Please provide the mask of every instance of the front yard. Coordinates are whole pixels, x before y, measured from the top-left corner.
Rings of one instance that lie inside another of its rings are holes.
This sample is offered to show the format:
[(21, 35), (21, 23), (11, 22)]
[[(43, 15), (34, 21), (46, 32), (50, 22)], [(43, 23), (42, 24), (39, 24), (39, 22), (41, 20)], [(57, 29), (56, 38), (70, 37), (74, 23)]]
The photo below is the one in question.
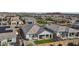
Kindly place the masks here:
[(38, 44), (49, 43), (54, 41), (52, 39), (48, 39), (46, 40), (35, 40), (34, 43), (36, 44)]

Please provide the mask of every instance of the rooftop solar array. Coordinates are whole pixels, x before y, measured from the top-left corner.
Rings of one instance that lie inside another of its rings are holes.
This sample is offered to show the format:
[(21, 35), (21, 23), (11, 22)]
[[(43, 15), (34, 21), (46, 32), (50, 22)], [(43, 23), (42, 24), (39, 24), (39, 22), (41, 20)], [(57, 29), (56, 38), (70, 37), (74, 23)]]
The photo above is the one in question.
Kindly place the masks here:
[(13, 32), (13, 30), (9, 29), (10, 30), (5, 30), (11, 27), (9, 26), (2, 26), (4, 27), (0, 27), (0, 33), (2, 33)]

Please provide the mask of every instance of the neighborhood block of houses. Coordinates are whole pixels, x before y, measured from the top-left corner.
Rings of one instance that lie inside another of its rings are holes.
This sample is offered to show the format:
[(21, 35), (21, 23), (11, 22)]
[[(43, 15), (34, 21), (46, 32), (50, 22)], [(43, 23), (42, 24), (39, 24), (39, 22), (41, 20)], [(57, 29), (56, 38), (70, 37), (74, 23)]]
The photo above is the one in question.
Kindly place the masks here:
[[(48, 30), (53, 32), (54, 35), (54, 33), (59, 37), (58, 40), (59, 38), (62, 39), (75, 38), (79, 38), (79, 30), (71, 28), (65, 26), (61, 26), (54, 24), (47, 25), (49, 24), (45, 25), (45, 28), (48, 29)], [(53, 37), (54, 37), (54, 36), (53, 35)]]
[[(4, 13), (2, 14), (1, 12), (0, 17), (0, 45), (3, 46), (14, 46), (19, 45), (17, 46), (21, 45), (24, 46), (25, 44), (28, 45), (29, 41), (34, 44), (34, 41), (47, 40), (58, 41), (71, 39), (72, 40), (79, 39), (79, 15), (75, 14), (77, 15), (71, 14), (63, 14), (55, 13), (51, 14), (53, 13), (49, 14), (51, 13), (43, 14), (30, 14), (30, 16), (21, 16), (21, 14), (17, 13), (19, 14), (12, 13), (14, 14), (8, 13)], [(28, 15), (27, 12), (26, 14)]]

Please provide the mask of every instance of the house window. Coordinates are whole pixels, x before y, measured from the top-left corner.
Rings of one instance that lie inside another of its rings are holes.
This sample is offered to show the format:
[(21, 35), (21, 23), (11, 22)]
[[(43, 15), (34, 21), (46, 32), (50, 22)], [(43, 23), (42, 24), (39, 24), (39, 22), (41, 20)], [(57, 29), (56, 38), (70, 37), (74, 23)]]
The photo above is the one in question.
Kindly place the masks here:
[(33, 34), (32, 37), (37, 37), (37, 34)]
[(9, 39), (8, 38), (7, 42), (11, 42), (13, 40)]
[(3, 21), (7, 21), (7, 19), (3, 19)]
[(28, 22), (28, 24), (32, 24), (32, 22)]
[(70, 33), (69, 36), (74, 36), (74, 33)]
[(39, 35), (39, 38), (42, 39), (46, 36), (44, 35)]
[(62, 37), (64, 37), (68, 34), (66, 32), (59, 32)]
[(49, 38), (49, 34), (48, 35), (47, 33), (46, 38)]
[(19, 23), (20, 22), (17, 22), (17, 26)]
[(58, 32), (62, 35), (64, 33), (60, 32)]
[(32, 37), (35, 37), (35, 35), (32, 35)]

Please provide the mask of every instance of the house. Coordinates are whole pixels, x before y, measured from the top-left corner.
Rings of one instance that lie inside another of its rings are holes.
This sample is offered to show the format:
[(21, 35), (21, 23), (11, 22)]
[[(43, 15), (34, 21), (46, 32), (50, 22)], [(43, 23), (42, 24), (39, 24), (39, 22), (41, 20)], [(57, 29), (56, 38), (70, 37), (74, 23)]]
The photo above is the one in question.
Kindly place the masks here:
[(36, 19), (33, 17), (22, 17), (23, 20), (25, 20), (26, 24), (36, 24)]
[[(48, 29), (49, 31), (52, 31), (53, 33), (55, 33), (53, 34), (54, 35), (53, 38), (57, 38), (58, 39), (59, 38), (59, 39), (67, 39), (67, 38), (79, 38), (79, 30), (64, 26), (56, 25), (56, 24), (47, 24), (44, 26), (45, 29)], [(55, 34), (55, 35), (54, 34)]]
[(21, 19), (20, 20), (20, 16), (12, 16), (11, 18), (10, 16), (11, 25), (19, 26), (24, 24), (23, 23)]
[(0, 15), (0, 26), (4, 25), (8, 25), (7, 19), (5, 17), (1, 17)]
[(72, 25), (71, 27), (75, 29), (78, 29), (79, 31), (79, 20), (76, 20)]
[(0, 26), (11, 25), (9, 24), (10, 20), (11, 15), (12, 16), (16, 16), (16, 14), (8, 13), (0, 13)]
[(35, 24), (32, 24), (28, 25), (24, 25), (22, 28), (23, 31), (26, 39), (32, 40), (36, 40), (35, 39), (37, 40), (44, 39), (51, 39), (52, 37), (52, 33), (51, 32), (46, 30), (42, 27), (39, 26)]
[(4, 46), (8, 45), (6, 46), (10, 45), (14, 45), (16, 42), (16, 31), (13, 29), (9, 27), (11, 26), (0, 26), (0, 44), (1, 46), (6, 45)]
[(0, 18), (0, 26), (10, 25), (13, 26), (18, 26), (23, 25), (23, 21), (21, 20), (19, 16), (7, 16), (3, 18)]

